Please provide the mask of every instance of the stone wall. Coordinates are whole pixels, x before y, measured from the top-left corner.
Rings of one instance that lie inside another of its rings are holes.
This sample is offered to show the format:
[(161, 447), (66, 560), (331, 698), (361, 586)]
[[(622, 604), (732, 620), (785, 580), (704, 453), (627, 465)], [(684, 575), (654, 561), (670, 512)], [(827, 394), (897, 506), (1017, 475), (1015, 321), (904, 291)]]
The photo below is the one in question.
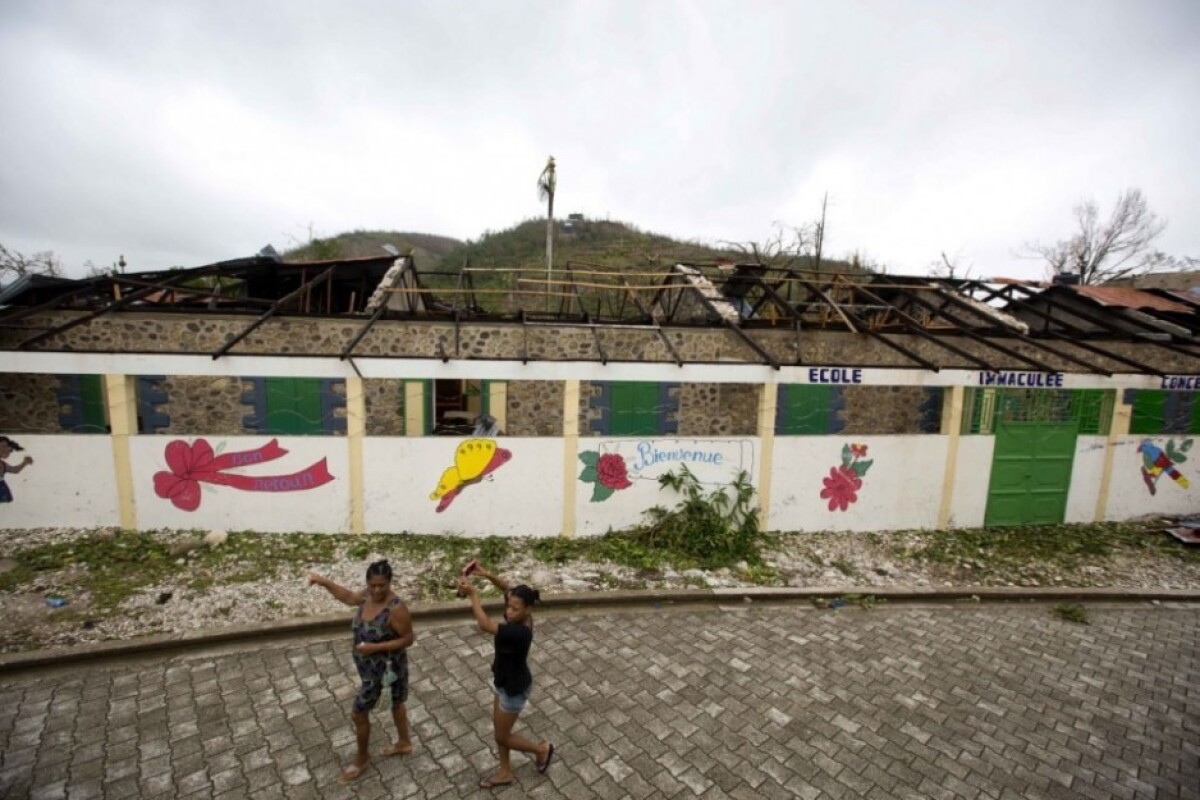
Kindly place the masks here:
[(2, 373), (0, 377), (0, 434), (15, 437), (21, 433), (49, 434), (63, 432), (59, 421), (60, 409), (56, 394), (60, 386), (60, 379), (58, 375), (36, 374)]
[(406, 430), (405, 381), (390, 379), (368, 379), (363, 381), (366, 419), (366, 435), (371, 436), (405, 436)]
[(845, 405), (840, 414), (845, 425), (843, 432), (847, 434), (913, 434), (921, 432), (922, 403), (925, 399), (925, 391), (919, 387), (885, 386), (846, 386), (843, 393)]
[(679, 435), (691, 437), (722, 436), (752, 436), (757, 434), (757, 421), (759, 386), (754, 384), (712, 384), (688, 383), (682, 385), (680, 391)]
[(554, 381), (509, 381), (507, 385), (507, 421), (505, 433), (511, 436), (558, 436), (562, 434), (563, 405), (564, 399), (562, 382)]
[(160, 431), (165, 434), (186, 435), (240, 435), (246, 433), (242, 419), (253, 410), (241, 402), (244, 389), (242, 380), (236, 377), (182, 376), (166, 376), (161, 387), (167, 392), (168, 402), (161, 408), (169, 415), (170, 425)]
[[(356, 357), (400, 356), (409, 357), (574, 360), (634, 360), (658, 363), (674, 361), (664, 336), (684, 361), (759, 363), (762, 359), (733, 332), (709, 327), (673, 327), (660, 332), (643, 328), (615, 329), (508, 323), (464, 323), (457, 328), (449, 322), (379, 321), (353, 351)], [(211, 316), (135, 313), (102, 315), (39, 344), (38, 349), (114, 352), (131, 351), (187, 353), (213, 353), (255, 320), (248, 316)], [(881, 367), (919, 367), (915, 360), (864, 334), (810, 330), (801, 331), (798, 354), (796, 332), (785, 328), (757, 327), (745, 332), (782, 364), (859, 365)], [(326, 318), (278, 317), (268, 321), (234, 346), (233, 353), (338, 355), (364, 323)], [(1195, 356), (1147, 343), (1101, 342), (1101, 347), (1167, 373), (1188, 374), (1195, 371)], [(926, 339), (907, 335), (889, 335), (887, 339), (944, 368), (983, 369), (980, 365)], [(0, 330), (0, 347), (11, 348), (36, 331), (77, 317), (79, 312), (48, 312), (25, 319), (28, 328)], [(952, 343), (998, 369), (1030, 370), (1035, 367), (980, 343), (956, 338)], [(1005, 339), (1002, 344), (1056, 371), (1080, 371), (1083, 366), (1016, 339)], [(1129, 372), (1133, 368), (1057, 341), (1050, 346), (1112, 372)]]

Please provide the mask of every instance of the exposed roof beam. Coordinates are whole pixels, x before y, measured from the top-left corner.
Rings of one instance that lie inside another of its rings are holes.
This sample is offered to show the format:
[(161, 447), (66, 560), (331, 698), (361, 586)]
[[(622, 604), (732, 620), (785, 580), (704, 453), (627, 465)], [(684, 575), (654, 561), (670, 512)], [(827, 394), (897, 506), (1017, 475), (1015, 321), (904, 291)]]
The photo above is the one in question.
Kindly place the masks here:
[(294, 290), (278, 300), (265, 312), (228, 342), (223, 345), (211, 355), (215, 361), (229, 351), (239, 342), (277, 313), (284, 304), (296, 298), (302, 293), (322, 283), (331, 277), (335, 268), (331, 266), (311, 280), (303, 283)]
[(638, 309), (643, 314), (650, 319), (658, 335), (676, 362), (677, 366), (683, 367), (683, 361), (679, 354), (666, 335), (653, 312), (646, 308), (641, 302), (626, 280), (624, 276), (620, 276), (620, 280), (624, 288), (627, 295)]
[(918, 336), (954, 353), (962, 358), (978, 365), (989, 371), (996, 371), (996, 367), (992, 363), (942, 339), (928, 332), (919, 321), (897, 307), (862, 286), (855, 286), (854, 291), (863, 295), (874, 302), (885, 306), (901, 320), (901, 325), (905, 328)]
[(879, 341), (887, 347), (894, 350), (909, 359), (932, 371), (939, 371), (940, 367), (928, 360), (916, 354), (898, 343), (892, 341), (886, 336), (871, 329), (869, 325), (850, 310), (842, 308), (811, 282), (800, 280), (801, 285), (825, 299), (826, 303), (840, 314), (853, 332), (865, 334)]

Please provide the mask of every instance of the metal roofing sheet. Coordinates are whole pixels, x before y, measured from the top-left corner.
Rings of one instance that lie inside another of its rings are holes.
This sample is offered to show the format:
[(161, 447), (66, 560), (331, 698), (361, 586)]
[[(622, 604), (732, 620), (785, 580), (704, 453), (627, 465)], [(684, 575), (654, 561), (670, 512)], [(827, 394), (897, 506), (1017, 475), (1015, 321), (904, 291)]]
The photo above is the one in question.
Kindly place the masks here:
[(1188, 314), (1193, 313), (1193, 309), (1186, 305), (1146, 292), (1128, 287), (1077, 285), (1069, 288), (1106, 306), (1136, 309), (1151, 309), (1162, 312)]

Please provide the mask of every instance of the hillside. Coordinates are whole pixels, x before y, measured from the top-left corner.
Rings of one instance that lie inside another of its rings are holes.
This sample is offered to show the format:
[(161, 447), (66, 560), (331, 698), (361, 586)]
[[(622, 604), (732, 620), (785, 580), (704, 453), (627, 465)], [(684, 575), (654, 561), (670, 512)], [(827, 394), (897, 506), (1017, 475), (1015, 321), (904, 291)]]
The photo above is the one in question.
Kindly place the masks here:
[[(612, 221), (583, 219), (579, 220), (557, 220), (554, 244), (554, 260), (556, 265), (574, 262), (615, 267), (641, 267), (687, 262), (700, 263), (723, 259), (745, 262), (752, 260), (749, 255), (731, 247), (712, 247), (643, 231), (628, 223)], [(503, 231), (487, 232), (478, 239), (465, 242), (442, 255), (440, 271), (455, 271), (465, 263), (478, 268), (545, 267), (545, 219), (529, 219)], [(858, 271), (846, 262), (825, 260), (821, 268), (840, 271)], [(801, 259), (796, 266), (802, 268), (812, 266), (808, 259)], [(431, 268), (418, 261), (418, 268)]]
[[(502, 231), (487, 231), (477, 239), (464, 242), (453, 238), (423, 233), (359, 230), (317, 239), (283, 253), (285, 261), (319, 260), (379, 255), (385, 252), (383, 245), (392, 245), (402, 253), (412, 253), (421, 272), (456, 272), (466, 264), (476, 268), (540, 268), (545, 266), (545, 219), (528, 219)], [(733, 247), (713, 247), (640, 230), (631, 224), (613, 221), (584, 219), (580, 220), (557, 220), (554, 247), (554, 264), (563, 265), (568, 262), (614, 267), (643, 267), (681, 262), (702, 263), (722, 259), (744, 262), (752, 261), (752, 256)], [(860, 270), (845, 261), (825, 259), (822, 263), (823, 270), (854, 272)], [(811, 259), (802, 258), (794, 265), (800, 268), (812, 268)]]
[(402, 254), (411, 253), (422, 269), (435, 269), (445, 254), (463, 246), (460, 240), (432, 234), (394, 231), (375, 231), (357, 230), (323, 238), (315, 238), (303, 245), (286, 251), (283, 255), (284, 261), (300, 261), (379, 256), (386, 252), (384, 245), (392, 245)]

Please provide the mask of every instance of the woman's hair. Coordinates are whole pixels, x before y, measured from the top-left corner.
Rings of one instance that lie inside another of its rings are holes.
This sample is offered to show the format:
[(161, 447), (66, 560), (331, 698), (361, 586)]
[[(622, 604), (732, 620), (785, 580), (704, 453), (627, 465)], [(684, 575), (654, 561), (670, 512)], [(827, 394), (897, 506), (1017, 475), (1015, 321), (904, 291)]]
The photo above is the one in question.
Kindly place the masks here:
[(510, 594), (519, 598), (524, 602), (526, 606), (531, 607), (540, 601), (540, 592), (524, 584), (511, 588)]
[(389, 562), (386, 559), (374, 562), (369, 565), (366, 572), (366, 578), (368, 581), (373, 577), (378, 576), (382, 576), (391, 582), (393, 576), (393, 572)]
[(8, 446), (10, 450), (16, 452), (23, 451), (23, 448), (10, 438), (6, 436), (0, 436), (0, 441)]

